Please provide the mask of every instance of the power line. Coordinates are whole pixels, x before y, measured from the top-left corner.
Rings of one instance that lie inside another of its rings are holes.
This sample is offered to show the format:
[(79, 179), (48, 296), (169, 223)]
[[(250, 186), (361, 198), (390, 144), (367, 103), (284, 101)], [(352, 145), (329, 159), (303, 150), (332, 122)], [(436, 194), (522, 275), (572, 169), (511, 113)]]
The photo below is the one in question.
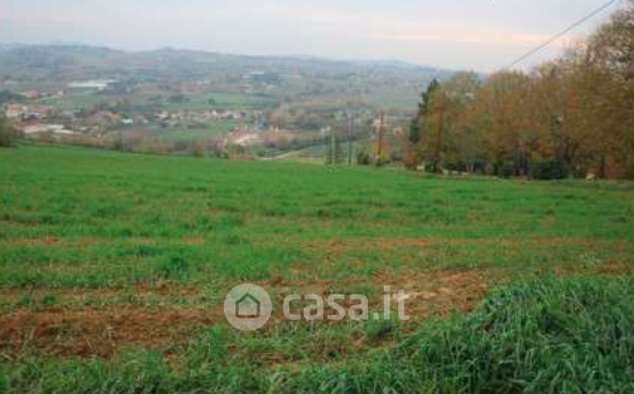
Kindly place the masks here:
[(611, 6), (619, 0), (611, 0), (598, 8), (594, 10), (589, 14), (577, 21), (567, 28), (561, 32), (553, 36), (545, 42), (539, 46), (531, 50), (520, 57), (514, 61), (508, 66), (503, 69), (506, 70), (510, 69), (522, 62), (531, 56), (545, 48), (560, 38), (580, 25), (584, 23), (600, 13)]

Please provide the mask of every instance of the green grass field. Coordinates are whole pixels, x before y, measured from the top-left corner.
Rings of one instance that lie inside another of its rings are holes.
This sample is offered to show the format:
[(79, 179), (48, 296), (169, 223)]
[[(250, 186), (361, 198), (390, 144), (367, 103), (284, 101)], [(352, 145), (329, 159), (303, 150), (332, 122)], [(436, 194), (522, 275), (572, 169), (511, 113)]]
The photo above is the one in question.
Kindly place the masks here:
[(245, 109), (251, 109), (262, 108), (275, 105), (276, 101), (273, 97), (254, 95), (239, 93), (225, 93), (220, 92), (216, 93), (212, 93), (191, 97), (187, 101), (181, 102), (165, 102), (165, 110), (191, 110), (211, 108), (228, 108), (236, 110)]
[(118, 97), (110, 97), (96, 94), (92, 92), (75, 92), (77, 93), (69, 94), (61, 97), (45, 98), (38, 101), (43, 105), (48, 105), (59, 110), (89, 110), (101, 103), (115, 102)]
[[(77, 148), (26, 145), (0, 152), (0, 392), (287, 392), (632, 392), (634, 388), (634, 281), (630, 274), (634, 264), (634, 183), (581, 181), (534, 182), (480, 178), (442, 178), (421, 176), (396, 169), (330, 167), (279, 161), (234, 161), (115, 153)], [(384, 284), (407, 291), (410, 321), (288, 322), (277, 313), (263, 330), (252, 333), (237, 332), (226, 322), (222, 309), (225, 295), (235, 284), (253, 282), (266, 288), (276, 302), (291, 292), (361, 294), (369, 296), (371, 310), (380, 310)]]

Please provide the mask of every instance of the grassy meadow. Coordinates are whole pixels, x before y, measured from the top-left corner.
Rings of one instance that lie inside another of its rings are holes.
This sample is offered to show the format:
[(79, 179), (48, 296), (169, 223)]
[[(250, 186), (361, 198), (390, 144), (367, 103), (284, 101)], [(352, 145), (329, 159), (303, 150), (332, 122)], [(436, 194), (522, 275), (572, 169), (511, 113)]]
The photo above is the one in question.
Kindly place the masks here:
[[(0, 151), (0, 392), (381, 392), (631, 392), (634, 388), (634, 278), (634, 183), (568, 181), (552, 182), (423, 176), (396, 169), (332, 167), (281, 161), (235, 161), (116, 153), (68, 147), (26, 145)], [(225, 320), (222, 308), (226, 292), (243, 281), (260, 284), (278, 301), (291, 292), (367, 294), (372, 310), (380, 310), (384, 284), (411, 293), (406, 305), (411, 321), (286, 322), (277, 313), (263, 330), (253, 333), (236, 332)]]
[(260, 95), (240, 93), (226, 93), (219, 92), (215, 93), (198, 95), (181, 102), (169, 102), (165, 103), (165, 110), (188, 110), (205, 109), (211, 107), (239, 109), (250, 109), (267, 107), (275, 104), (276, 100), (272, 97), (264, 95)]

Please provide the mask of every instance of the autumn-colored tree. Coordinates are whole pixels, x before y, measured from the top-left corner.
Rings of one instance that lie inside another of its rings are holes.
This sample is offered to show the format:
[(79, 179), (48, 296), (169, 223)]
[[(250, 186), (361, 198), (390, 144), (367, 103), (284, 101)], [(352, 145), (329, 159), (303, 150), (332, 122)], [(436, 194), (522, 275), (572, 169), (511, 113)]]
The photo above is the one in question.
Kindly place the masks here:
[(609, 22), (600, 27), (598, 31), (590, 37), (586, 50), (583, 54), (584, 61), (591, 66), (593, 70), (599, 70), (604, 77), (604, 84), (600, 86), (600, 94), (609, 102), (609, 107), (602, 113), (603, 119), (610, 122), (611, 126), (607, 134), (601, 137), (605, 149), (600, 168), (606, 175), (634, 177), (634, 0), (629, 0), (627, 6), (613, 14)]
[(608, 70), (621, 79), (628, 82), (634, 81), (634, 0), (629, 0), (627, 6), (612, 15), (609, 22), (601, 26), (596, 33), (592, 35), (588, 41), (587, 57), (590, 62), (600, 65), (602, 68)]
[(477, 162), (483, 158), (481, 135), (478, 129), (473, 126), (469, 117), (471, 109), (481, 86), (481, 81), (475, 73), (469, 72), (462, 72), (456, 74), (442, 85), (441, 89), (444, 93), (442, 99), (445, 105), (445, 119), (444, 126), (445, 130), (443, 151), (444, 161), (441, 166), (453, 169), (458, 169), (473, 172)]
[(483, 145), (486, 152), (486, 157), (491, 164), (498, 169), (504, 166), (511, 168), (511, 172), (516, 175), (522, 175), (528, 173), (528, 165), (530, 146), (534, 144), (536, 136), (530, 127), (528, 105), (530, 80), (527, 76), (519, 72), (504, 71), (495, 74), (488, 78), (480, 89), (471, 109), (470, 116), (472, 126), (478, 129), (482, 134)]
[(407, 142), (410, 152), (406, 157), (406, 165), (410, 168), (422, 159), (433, 172), (442, 169), (465, 169), (472, 172), (484, 165), (500, 175), (532, 175), (560, 177), (570, 174), (582, 176), (590, 172), (602, 177), (634, 177), (634, 0), (628, 0), (628, 6), (617, 12), (585, 42), (571, 49), (559, 59), (541, 65), (528, 75), (518, 71), (499, 71), (481, 82), (477, 75), (461, 72), (443, 83), (433, 82), (423, 95), (416, 118), (412, 122)]
[(588, 137), (588, 125), (584, 118), (583, 110), (587, 105), (588, 97), (579, 90), (583, 77), (578, 71), (576, 66), (562, 62), (552, 62), (539, 67), (534, 73), (531, 81), (530, 100), (528, 105), (530, 125), (537, 133), (537, 139), (531, 149), (531, 160), (536, 161), (547, 159), (554, 159), (569, 171), (579, 170), (579, 161), (582, 154), (582, 146)]

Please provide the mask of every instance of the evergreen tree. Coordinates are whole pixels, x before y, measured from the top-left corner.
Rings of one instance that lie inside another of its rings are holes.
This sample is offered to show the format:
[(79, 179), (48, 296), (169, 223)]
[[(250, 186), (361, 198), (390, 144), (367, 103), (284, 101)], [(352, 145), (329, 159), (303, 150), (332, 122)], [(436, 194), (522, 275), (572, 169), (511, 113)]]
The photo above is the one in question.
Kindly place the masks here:
[(422, 140), (424, 118), (430, 111), (432, 98), (435, 92), (440, 88), (440, 84), (437, 79), (433, 79), (427, 87), (426, 91), (423, 92), (421, 96), (421, 101), (418, 106), (419, 107), (417, 115), (412, 121), (410, 126), (409, 141), (412, 144), (417, 144)]
[(421, 146), (425, 129), (425, 117), (431, 112), (432, 106), (432, 98), (436, 92), (441, 88), (440, 84), (437, 79), (433, 79), (422, 94), (421, 96), (421, 100), (418, 105), (418, 112), (415, 118), (411, 121), (408, 135), (407, 136), (404, 150), (405, 152), (404, 162), (406, 167), (411, 170), (415, 170), (422, 159), (422, 151)]
[(441, 86), (437, 79), (433, 79), (428, 86), (426, 90), (422, 95), (422, 100), (419, 104), (419, 115), (423, 116), (429, 113), (431, 109), (431, 105), (432, 99), (435, 93)]

